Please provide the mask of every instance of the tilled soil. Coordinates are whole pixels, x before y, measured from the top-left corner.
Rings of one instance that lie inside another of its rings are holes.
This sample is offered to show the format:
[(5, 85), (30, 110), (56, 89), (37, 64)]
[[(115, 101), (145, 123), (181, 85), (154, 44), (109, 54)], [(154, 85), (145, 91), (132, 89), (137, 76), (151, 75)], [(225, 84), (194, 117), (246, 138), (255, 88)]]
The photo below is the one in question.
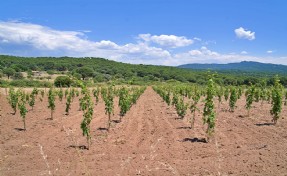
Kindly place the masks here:
[(179, 119), (174, 108), (166, 104), (149, 86), (144, 93), (132, 107), (130, 111), (123, 117), (122, 122), (118, 123), (119, 117), (118, 98), (115, 98), (115, 111), (112, 117), (114, 121), (110, 130), (106, 130), (108, 117), (105, 115), (104, 104), (102, 100), (95, 106), (94, 118), (91, 125), (92, 133), (92, 144), (89, 150), (85, 148), (86, 140), (82, 135), (80, 125), (82, 118), (82, 113), (79, 109), (79, 102), (77, 97), (73, 102), (71, 111), (68, 116), (64, 114), (65, 108), (65, 100), (57, 103), (54, 119), (50, 120), (50, 111), (47, 107), (47, 98), (41, 103), (38, 99), (33, 110), (29, 109), (26, 120), (28, 130), (22, 131), (23, 125), (19, 112), (15, 115), (11, 114), (12, 110), (8, 104), (6, 98), (2, 93), (0, 100), (0, 176), (13, 175), (107, 175), (160, 175), (164, 176), (173, 175), (274, 175), (287, 175), (287, 137), (286, 122), (287, 106), (283, 107), (282, 118), (275, 127), (271, 122), (270, 103), (254, 103), (249, 118), (245, 107), (245, 100), (243, 96), (237, 103), (237, 107), (234, 113), (228, 112), (228, 102), (223, 102), (220, 107), (216, 104), (217, 118), (215, 135), (207, 144), (205, 140), (205, 126), (203, 126), (202, 117), (203, 102), (199, 103), (201, 112), (196, 112), (195, 128), (191, 130), (188, 120), (192, 116), (189, 111), (184, 119)]

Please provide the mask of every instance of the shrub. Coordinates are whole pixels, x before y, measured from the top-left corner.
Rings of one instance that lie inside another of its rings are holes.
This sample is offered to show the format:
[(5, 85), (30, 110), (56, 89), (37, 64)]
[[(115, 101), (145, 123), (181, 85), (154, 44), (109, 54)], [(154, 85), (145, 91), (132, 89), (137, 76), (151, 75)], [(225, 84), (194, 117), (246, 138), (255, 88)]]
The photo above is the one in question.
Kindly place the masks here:
[(21, 72), (17, 72), (13, 75), (13, 79), (19, 79), (17, 80), (21, 79), (24, 79), (23, 74)]
[(73, 81), (67, 76), (59, 76), (55, 79), (54, 84), (56, 87), (70, 87)]

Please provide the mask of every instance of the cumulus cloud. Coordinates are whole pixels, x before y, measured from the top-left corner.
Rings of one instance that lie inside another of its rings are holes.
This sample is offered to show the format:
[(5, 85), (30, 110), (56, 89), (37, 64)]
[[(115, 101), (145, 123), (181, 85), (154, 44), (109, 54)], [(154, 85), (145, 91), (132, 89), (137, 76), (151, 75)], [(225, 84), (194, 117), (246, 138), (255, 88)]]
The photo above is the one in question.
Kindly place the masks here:
[(167, 35), (158, 35), (144, 34), (140, 34), (139, 33), (138, 38), (146, 42), (151, 42), (159, 45), (162, 46), (174, 48), (182, 47), (191, 45), (194, 41), (183, 36)]
[[(9, 55), (32, 56), (62, 56), (85, 57), (102, 57), (122, 62), (138, 64), (172, 65), (171, 66), (189, 63), (223, 63), (238, 62), (244, 60), (264, 62), (281, 63), (287, 64), (287, 57), (271, 57), (271, 54), (267, 57), (260, 57), (250, 56), (245, 50), (238, 54), (234, 53), (224, 54), (226, 53), (220, 53), (208, 48), (207, 45), (197, 48), (186, 50), (187, 48), (174, 49), (179, 47), (191, 45), (195, 41), (200, 41), (199, 38), (191, 40), (186, 38), (173, 35), (161, 35), (141, 34), (137, 37), (140, 39), (133, 42), (120, 45), (115, 42), (108, 40), (95, 41), (89, 40), (85, 32), (73, 31), (65, 31), (57, 30), (47, 27), (35, 24), (19, 22), (20, 21), (8, 22), (0, 22), (0, 53)], [(275, 51), (270, 50), (266, 53), (271, 53)], [(202, 41), (198, 43), (204, 44)]]
[(192, 38), (197, 41), (202, 41), (202, 39), (197, 37)]
[(245, 51), (241, 51), (241, 54), (245, 54), (244, 55), (249, 53)]
[(267, 62), (269, 58), (264, 58), (247, 55), (238, 54), (234, 53), (224, 54), (226, 53), (220, 53), (207, 48), (207, 47), (204, 46), (200, 48), (195, 50), (191, 50), (187, 52), (175, 54), (174, 59), (170, 61), (169, 65), (178, 65), (192, 63), (226, 63), (239, 62), (244, 60), (247, 61), (252, 61)]
[(243, 39), (254, 40), (255, 38), (255, 32), (253, 32), (246, 30), (242, 27), (240, 27), (234, 30), (234, 31), (237, 37), (241, 39)]
[[(95, 41), (88, 40), (86, 35), (82, 32), (70, 31), (62, 31), (51, 29), (51, 28), (35, 24), (26, 23), (10, 21), (11, 22), (0, 22), (0, 44), (8, 44), (28, 46), (36, 49), (40, 52), (51, 53), (59, 53), (60, 50), (63, 55), (78, 57), (92, 56), (109, 58), (114, 60), (135, 63), (137, 63), (137, 59), (144, 61), (143, 63), (147, 63), (160, 64), (161, 60), (162, 59), (171, 57), (169, 51), (159, 48), (150, 46), (144, 43), (138, 43), (136, 44), (130, 43), (123, 45), (119, 45), (114, 42), (108, 40), (104, 40), (95, 42)], [(127, 58), (132, 58), (134, 59), (127, 60)], [(28, 55), (26, 50), (24, 53)], [(151, 60), (154, 59), (154, 62)]]

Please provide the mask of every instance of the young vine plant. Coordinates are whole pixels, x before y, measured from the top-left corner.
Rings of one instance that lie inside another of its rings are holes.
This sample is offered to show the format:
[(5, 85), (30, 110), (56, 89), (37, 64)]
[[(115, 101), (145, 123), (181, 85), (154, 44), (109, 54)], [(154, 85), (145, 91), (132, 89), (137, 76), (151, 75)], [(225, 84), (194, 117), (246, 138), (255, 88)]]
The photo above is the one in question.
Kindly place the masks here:
[(280, 83), (279, 77), (277, 76), (275, 76), (275, 83), (272, 89), (272, 109), (270, 111), (271, 115), (273, 115), (273, 117), (272, 121), (276, 124), (280, 116), (280, 114), (282, 110), (282, 103), (283, 91), (283, 87)]
[(212, 78), (212, 76), (208, 81), (207, 89), (206, 93), (205, 106), (204, 104), (203, 120), (204, 124), (208, 124), (206, 132), (207, 134), (207, 140), (208, 142), (210, 138), (213, 134), (215, 130), (215, 125), (216, 115), (214, 109), (214, 105), (213, 98), (215, 94), (215, 89), (214, 82)]

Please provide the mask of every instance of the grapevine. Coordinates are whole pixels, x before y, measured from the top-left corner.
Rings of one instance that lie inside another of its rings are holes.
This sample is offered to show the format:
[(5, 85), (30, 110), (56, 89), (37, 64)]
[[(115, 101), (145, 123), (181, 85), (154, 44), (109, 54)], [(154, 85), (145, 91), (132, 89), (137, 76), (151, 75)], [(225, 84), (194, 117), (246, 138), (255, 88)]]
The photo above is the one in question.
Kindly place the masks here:
[(51, 121), (53, 119), (53, 115), (55, 108), (55, 93), (53, 89), (54, 88), (50, 88), (48, 94), (48, 108), (51, 109)]
[(255, 87), (253, 86), (251, 86), (246, 92), (246, 104), (245, 106), (248, 111), (248, 115), (249, 117), (250, 113), (251, 106), (254, 100)]
[(213, 98), (215, 94), (214, 85), (213, 79), (211, 77), (208, 81), (208, 85), (207, 89), (205, 102), (203, 116), (204, 116), (203, 119), (204, 124), (208, 123), (207, 124), (208, 126), (206, 131), (207, 135), (207, 142), (211, 136), (214, 132), (215, 124), (216, 115), (214, 111), (214, 105)]
[(233, 112), (234, 112), (234, 111), (236, 104), (236, 103), (238, 96), (235, 88), (233, 88), (235, 87), (231, 88), (231, 92), (229, 102), (230, 111)]
[(282, 93), (283, 87), (280, 83), (280, 81), (277, 75), (275, 78), (275, 84), (273, 88), (272, 89), (272, 109), (270, 111), (271, 115), (273, 115), (273, 117), (272, 122), (273, 120), (274, 124), (276, 124), (280, 116), (280, 114), (282, 110), (282, 97), (283, 97)]

